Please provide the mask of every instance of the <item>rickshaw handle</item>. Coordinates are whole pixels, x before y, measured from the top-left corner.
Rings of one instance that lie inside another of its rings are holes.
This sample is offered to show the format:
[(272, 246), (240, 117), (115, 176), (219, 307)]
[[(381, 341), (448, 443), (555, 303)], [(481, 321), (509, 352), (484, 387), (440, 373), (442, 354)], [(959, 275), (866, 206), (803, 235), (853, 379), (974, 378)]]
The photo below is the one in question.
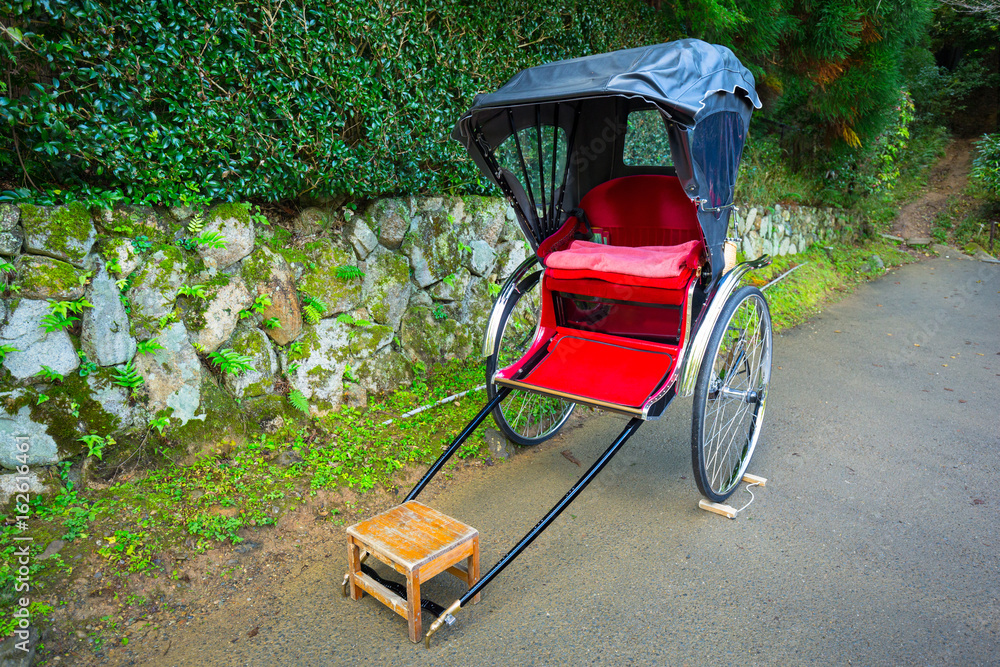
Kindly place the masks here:
[(597, 459), (577, 482), (549, 512), (508, 552), (459, 599), (452, 604), (431, 626), (425, 636), (425, 646), (429, 648), (431, 636), (440, 628), (448, 615), (453, 615), (473, 598), (526, 548), (530, 545), (589, 484), (600, 472), (644, 422), (641, 418), (636, 417), (631, 419), (621, 433), (602, 455)]
[(424, 476), (405, 498), (404, 503), (415, 499), (418, 495), (447, 461), (468, 438), (481, 423), (506, 396), (510, 393), (511, 389), (507, 387), (499, 387), (496, 394), (453, 441), (450, 446), (446, 449), (430, 468)]

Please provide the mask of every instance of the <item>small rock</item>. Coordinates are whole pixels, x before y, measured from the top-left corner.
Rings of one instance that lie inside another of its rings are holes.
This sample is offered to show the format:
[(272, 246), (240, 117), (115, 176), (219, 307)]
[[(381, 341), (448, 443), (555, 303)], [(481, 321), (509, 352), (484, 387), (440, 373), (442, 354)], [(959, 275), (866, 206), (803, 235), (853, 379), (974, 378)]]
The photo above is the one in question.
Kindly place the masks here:
[(484, 241), (480, 240), (475, 240), (470, 245), (472, 251), (468, 266), (471, 272), (477, 276), (484, 276), (491, 273), (496, 263), (497, 255), (491, 246)]
[(974, 259), (990, 263), (1000, 263), (1000, 259), (997, 258), (987, 253), (981, 249), (977, 249), (973, 257)]
[(179, 206), (173, 206), (168, 209), (171, 216), (178, 221), (183, 221), (193, 216), (195, 212), (192, 206), (181, 205)]
[(361, 260), (365, 260), (371, 252), (380, 245), (378, 239), (361, 217), (350, 221), (347, 226), (345, 236), (351, 244), (357, 256)]
[(889, 240), (901, 243), (904, 242), (904, 238), (890, 234), (880, 233), (880, 236)]
[(0, 231), (5, 232), (9, 232), (16, 227), (20, 219), (20, 208), (8, 203), (4, 203), (0, 205)]
[[(137, 356), (134, 367), (136, 372), (144, 378), (150, 409), (155, 412), (169, 408), (173, 409), (172, 418), (178, 420), (181, 425), (194, 418), (201, 399), (201, 363), (194, 349), (188, 340), (187, 332), (182, 322), (177, 322), (159, 333), (158, 342), (165, 348), (149, 354)], [(199, 415), (198, 419), (204, 419), (204, 415)]]
[(23, 245), (24, 236), (20, 228), (16, 228), (10, 231), (0, 232), (0, 255), (7, 257), (15, 257), (20, 253)]
[(285, 345), (298, 337), (302, 329), (302, 318), (297, 291), (291, 269), (284, 258), (263, 245), (243, 261), (243, 274), (253, 290), (254, 286), (258, 294), (268, 295), (271, 300), (271, 304), (260, 315), (265, 320), (276, 317), (281, 327), (267, 329), (266, 334), (279, 345)]
[(261, 426), (264, 431), (269, 434), (274, 434), (284, 426), (284, 420), (281, 416), (277, 416), (272, 419), (263, 421)]
[(223, 204), (212, 209), (206, 217), (202, 234), (213, 232), (221, 234), (226, 246), (216, 249), (207, 245), (199, 245), (197, 251), (207, 263), (210, 259), (220, 271), (249, 255), (254, 249), (255, 240), (254, 227), (246, 207), (239, 204)]
[(370, 228), (376, 230), (379, 242), (387, 248), (394, 250), (400, 247), (411, 223), (406, 201), (401, 199), (381, 198), (374, 201), (365, 212), (363, 218), (370, 220)]
[(885, 266), (883, 261), (879, 255), (875, 254), (870, 259), (870, 263), (874, 271), (875, 270), (884, 270)]
[(79, 367), (79, 359), (68, 333), (64, 330), (47, 332), (41, 327), (42, 319), (49, 314), (49, 303), (39, 300), (21, 299), (16, 308), (9, 318), (7, 324), (0, 328), (0, 344), (12, 345), (17, 351), (7, 353), (3, 364), (17, 380), (24, 379), (36, 375), (41, 369), (43, 363), (64, 376)]
[(90, 214), (86, 206), (80, 203), (74, 203), (66, 206), (40, 207), (28, 205), (21, 205), (21, 221), (24, 228), (26, 249), (28, 253), (44, 255), (80, 266), (97, 239), (97, 234)]
[(38, 558), (39, 561), (45, 560), (50, 557), (58, 553), (65, 545), (65, 541), (58, 539), (51, 541), (41, 555)]
[[(23, 493), (22, 485), (26, 480), (29, 492), (34, 495), (44, 494), (48, 489), (44, 485), (36, 472), (32, 470), (26, 476), (16, 473), (0, 475), (0, 504), (5, 504), (18, 493)], [(0, 431), (0, 447), (2, 460), (0, 464), (12, 468), (19, 463), (16, 457), (19, 453), (16, 448), (16, 442), (9, 440)], [(55, 445), (54, 440), (51, 445), (51, 451), (55, 453)]]
[(284, 467), (288, 467), (303, 460), (299, 454), (290, 450), (285, 450), (279, 454), (276, 460), (277, 464)]
[(358, 408), (363, 408), (367, 407), (368, 401), (367, 390), (361, 384), (352, 383), (345, 388), (344, 403), (347, 407)]
[(260, 542), (251, 540), (246, 540), (234, 548), (234, 552), (244, 554), (259, 549), (264, 545)]
[(331, 217), (329, 213), (320, 208), (314, 207), (310, 207), (303, 210), (293, 221), (293, 229), (295, 233), (300, 236), (308, 236), (316, 234), (323, 230), (323, 228), (329, 226), (331, 222)]
[(89, 290), (88, 299), (94, 306), (84, 310), (82, 321), (81, 346), (89, 360), (97, 363), (102, 366), (111, 366), (125, 363), (134, 356), (136, 349), (136, 342), (130, 334), (130, 323), (115, 282), (109, 275), (102, 262), (96, 277), (92, 280)]
[(238, 278), (232, 278), (228, 284), (210, 289), (207, 296), (207, 306), (201, 316), (200, 326), (196, 329), (193, 342), (198, 343), (206, 353), (213, 352), (233, 334), (240, 319), (240, 312), (254, 303), (254, 298), (248, 290), (243, 281)]
[(923, 246), (928, 246), (932, 243), (933, 239), (926, 237), (913, 237), (905, 239), (905, 243), (910, 247)]
[(39, 636), (34, 626), (30, 626), (26, 630), (16, 629), (12, 635), (0, 643), (0, 666), (5, 667), (30, 667), (34, 661), (36, 648)]
[(513, 445), (509, 442), (505, 436), (495, 429), (487, 429), (485, 433), (485, 438), (490, 453), (493, 458), (506, 460), (513, 456), (515, 451)]

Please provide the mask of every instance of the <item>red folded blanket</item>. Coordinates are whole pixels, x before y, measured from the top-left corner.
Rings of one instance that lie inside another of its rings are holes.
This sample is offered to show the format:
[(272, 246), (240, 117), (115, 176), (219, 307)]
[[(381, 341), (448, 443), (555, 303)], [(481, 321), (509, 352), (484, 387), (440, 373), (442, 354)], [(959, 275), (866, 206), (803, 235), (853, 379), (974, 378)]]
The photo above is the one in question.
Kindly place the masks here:
[(553, 268), (575, 270), (587, 270), (616, 273), (649, 278), (669, 278), (678, 276), (686, 269), (698, 269), (702, 242), (695, 240), (674, 246), (652, 246), (636, 247), (612, 246), (584, 241), (574, 240), (567, 250), (553, 252), (545, 258), (545, 266)]

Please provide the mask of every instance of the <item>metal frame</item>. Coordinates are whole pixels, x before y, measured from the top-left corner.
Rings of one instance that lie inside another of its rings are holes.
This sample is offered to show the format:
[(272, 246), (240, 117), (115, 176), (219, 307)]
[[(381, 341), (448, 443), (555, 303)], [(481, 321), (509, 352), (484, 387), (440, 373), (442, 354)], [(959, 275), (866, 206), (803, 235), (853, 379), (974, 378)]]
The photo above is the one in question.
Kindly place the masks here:
[(511, 274), (503, 286), (492, 309), (486, 328), (481, 357), (486, 358), (493, 354), (499, 332), (501, 321), (508, 305), (514, 295), (518, 285), (521, 281), (539, 261), (537, 257), (533, 251)]
[[(556, 519), (604, 468), (643, 423), (641, 418), (633, 417), (615, 440), (567, 492), (533, 528), (528, 531), (514, 547), (498, 560), (496, 564), (487, 572), (458, 600), (451, 605), (433, 622), (425, 636), (425, 646), (429, 649), (431, 638), (447, 620), (479, 594), (482, 589), (498, 575)], [(446, 451), (435, 465), (439, 468), (450, 454)], [(410, 500), (418, 492), (416, 488), (406, 500)], [(495, 399), (488, 407), (492, 409), (494, 403), (500, 403)]]
[(763, 268), (771, 263), (771, 258), (768, 254), (754, 260), (740, 263), (720, 280), (717, 288), (707, 299), (708, 306), (689, 347), (687, 354), (678, 364), (684, 364), (677, 385), (678, 396), (687, 397), (693, 395), (698, 375), (710, 337), (728, 298), (738, 287), (743, 276), (751, 270)]

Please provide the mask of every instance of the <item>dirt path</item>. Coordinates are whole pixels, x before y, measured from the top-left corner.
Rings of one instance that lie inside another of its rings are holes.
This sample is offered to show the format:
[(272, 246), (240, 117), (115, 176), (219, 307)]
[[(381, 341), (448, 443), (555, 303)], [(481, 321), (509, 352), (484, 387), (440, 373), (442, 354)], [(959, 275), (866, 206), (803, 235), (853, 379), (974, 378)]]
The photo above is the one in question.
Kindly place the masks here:
[(902, 207), (896, 218), (893, 234), (905, 239), (918, 238), (930, 238), (934, 218), (946, 207), (949, 197), (960, 195), (966, 186), (971, 167), (972, 151), (972, 139), (956, 139), (947, 146), (944, 156), (934, 168), (929, 176), (927, 188), (918, 199)]

